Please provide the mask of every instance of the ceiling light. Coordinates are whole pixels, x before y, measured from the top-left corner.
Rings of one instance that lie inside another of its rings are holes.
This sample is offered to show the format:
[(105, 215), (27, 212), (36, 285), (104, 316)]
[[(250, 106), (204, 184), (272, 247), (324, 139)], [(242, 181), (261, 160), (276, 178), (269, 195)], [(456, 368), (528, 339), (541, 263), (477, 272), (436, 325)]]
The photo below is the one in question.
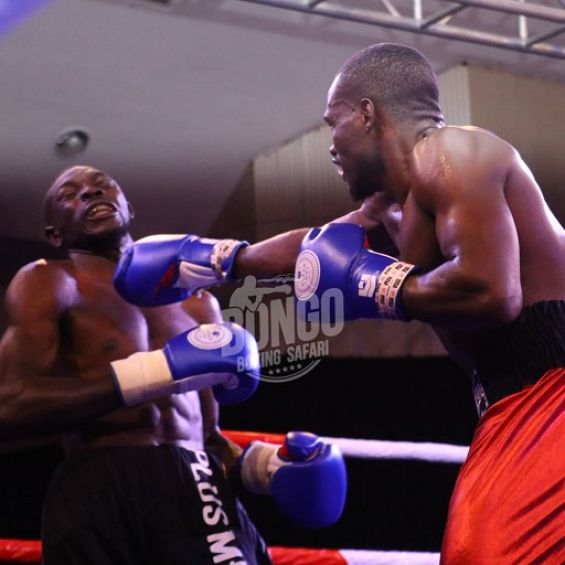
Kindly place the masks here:
[(55, 150), (56, 154), (62, 157), (72, 157), (81, 154), (86, 150), (90, 137), (87, 131), (81, 128), (74, 127), (63, 131), (56, 140), (55, 145)]

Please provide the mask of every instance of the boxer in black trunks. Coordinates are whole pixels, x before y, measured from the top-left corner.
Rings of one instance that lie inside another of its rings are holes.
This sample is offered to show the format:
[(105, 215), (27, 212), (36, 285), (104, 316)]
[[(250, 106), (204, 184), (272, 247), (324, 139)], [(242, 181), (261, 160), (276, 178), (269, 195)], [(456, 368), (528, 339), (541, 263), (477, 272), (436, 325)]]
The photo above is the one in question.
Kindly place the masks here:
[(212, 564), (229, 558), (231, 563), (271, 564), (266, 545), (228, 484), (225, 473), (242, 451), (218, 429), (218, 406), (211, 388), (167, 395), (133, 406), (121, 407), (114, 382), (108, 378), (109, 363), (137, 352), (163, 347), (166, 341), (187, 329), (202, 324), (223, 322), (217, 300), (206, 290), (176, 304), (149, 309), (135, 307), (120, 299), (112, 283), (115, 266), (122, 249), (132, 241), (128, 229), (134, 213), (117, 183), (102, 171), (84, 165), (65, 170), (55, 181), (45, 197), (46, 233), (51, 244), (66, 248), (67, 259), (52, 261), (39, 260), (20, 269), (7, 291), (8, 326), (0, 346), (1, 437), (8, 440), (59, 434), (68, 457), (57, 470), (45, 498), (42, 525), (43, 558), (45, 565)]

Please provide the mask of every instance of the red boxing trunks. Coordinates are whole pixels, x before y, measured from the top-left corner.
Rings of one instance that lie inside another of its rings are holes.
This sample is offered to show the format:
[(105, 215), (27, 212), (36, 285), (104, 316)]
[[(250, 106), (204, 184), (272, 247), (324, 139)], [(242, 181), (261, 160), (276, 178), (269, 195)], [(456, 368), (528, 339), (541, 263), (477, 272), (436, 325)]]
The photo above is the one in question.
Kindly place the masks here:
[(441, 553), (441, 565), (563, 565), (565, 561), (565, 368), (548, 370), (538, 382), (497, 402), (486, 411), (475, 432), (468, 456), (460, 471), (451, 499)]

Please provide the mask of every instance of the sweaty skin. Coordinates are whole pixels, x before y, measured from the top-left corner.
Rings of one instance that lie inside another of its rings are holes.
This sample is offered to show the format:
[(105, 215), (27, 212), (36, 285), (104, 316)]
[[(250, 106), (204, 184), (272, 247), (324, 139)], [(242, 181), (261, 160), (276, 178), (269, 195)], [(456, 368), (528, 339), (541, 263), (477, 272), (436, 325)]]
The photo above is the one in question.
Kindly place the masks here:
[[(399, 259), (419, 266), (423, 272), (407, 278), (402, 290), (404, 308), (412, 318), (429, 323), (435, 330), (450, 354), (468, 371), (472, 371), (477, 357), (500, 328), (517, 317), (523, 307), (540, 301), (565, 299), (565, 232), (548, 207), (530, 170), (513, 147), (492, 133), (478, 128), (445, 126), (441, 120), (417, 119), (398, 122), (365, 97), (357, 107), (343, 99), (339, 73), (330, 88), (324, 118), (332, 131), (331, 158), (355, 200), (363, 200), (360, 208), (334, 221), (359, 223), (369, 230), (383, 224), (396, 244)], [(307, 228), (279, 235), (241, 250), (236, 259), (236, 275), (268, 276), (291, 271)]]
[(499, 326), (513, 320), (523, 308), (540, 301), (565, 299), (565, 232), (545, 203), (539, 186), (516, 150), (495, 135), (480, 128), (444, 127), (416, 145), (413, 154), (413, 186), (406, 199), (399, 240), (400, 255), (404, 260), (422, 266), (427, 273), (408, 278), (402, 297), (406, 308), (416, 318), (433, 325), (450, 353), (466, 367), (474, 367), (477, 354), (492, 340)]
[[(416, 265), (399, 289), (404, 313), (433, 327), (454, 361), (468, 374), (479, 418), (466, 460), (462, 466), (451, 496), (441, 548), (441, 565), (473, 565), (481, 563), (545, 563), (563, 556), (562, 488), (563, 393), (565, 381), (565, 337), (563, 333), (565, 308), (565, 231), (545, 202), (540, 188), (516, 149), (493, 133), (474, 127), (446, 126), (438, 100), (438, 81), (429, 63), (419, 52), (407, 46), (385, 43), (372, 45), (354, 55), (341, 68), (329, 90), (324, 118), (331, 130), (330, 158), (360, 208), (335, 221), (358, 223), (370, 231), (386, 229), (401, 261)], [(271, 276), (292, 271), (306, 228), (282, 234), (240, 250), (236, 258), (236, 275)], [(337, 256), (342, 242), (334, 242)]]
[(0, 432), (3, 439), (19, 439), (30, 436), (59, 434), (66, 448), (70, 450), (80, 447), (172, 444), (193, 449), (218, 448), (226, 457), (240, 450), (224, 438), (218, 430), (218, 407), (211, 390), (166, 396), (156, 401), (128, 408), (121, 407), (111, 376), (110, 362), (137, 352), (161, 348), (167, 340), (197, 324), (222, 321), (218, 301), (207, 291), (194, 295), (181, 304), (143, 309), (124, 302), (114, 290), (113, 275), (120, 249), (132, 240), (127, 231), (132, 212), (118, 185), (103, 173), (90, 167), (74, 167), (70, 173), (59, 178), (50, 190), (47, 197), (55, 209), (53, 220), (56, 230), (46, 229), (51, 243), (69, 245), (68, 258), (63, 260), (39, 260), (22, 267), (10, 284), (6, 297), (8, 327), (0, 343)]

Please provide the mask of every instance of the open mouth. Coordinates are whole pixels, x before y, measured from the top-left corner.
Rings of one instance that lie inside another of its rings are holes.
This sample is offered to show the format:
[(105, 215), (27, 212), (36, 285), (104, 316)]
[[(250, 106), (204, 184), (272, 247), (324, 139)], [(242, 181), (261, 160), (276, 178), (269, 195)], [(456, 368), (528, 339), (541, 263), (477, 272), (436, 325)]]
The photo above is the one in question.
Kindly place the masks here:
[(338, 175), (343, 178), (343, 170), (336, 160), (332, 159), (332, 163), (334, 166)]
[(100, 220), (108, 218), (114, 216), (117, 212), (115, 207), (113, 205), (106, 203), (98, 203), (89, 207), (84, 217), (88, 220)]
[(344, 181), (345, 181), (345, 175), (342, 167), (336, 164), (335, 167), (335, 169), (340, 178)]

